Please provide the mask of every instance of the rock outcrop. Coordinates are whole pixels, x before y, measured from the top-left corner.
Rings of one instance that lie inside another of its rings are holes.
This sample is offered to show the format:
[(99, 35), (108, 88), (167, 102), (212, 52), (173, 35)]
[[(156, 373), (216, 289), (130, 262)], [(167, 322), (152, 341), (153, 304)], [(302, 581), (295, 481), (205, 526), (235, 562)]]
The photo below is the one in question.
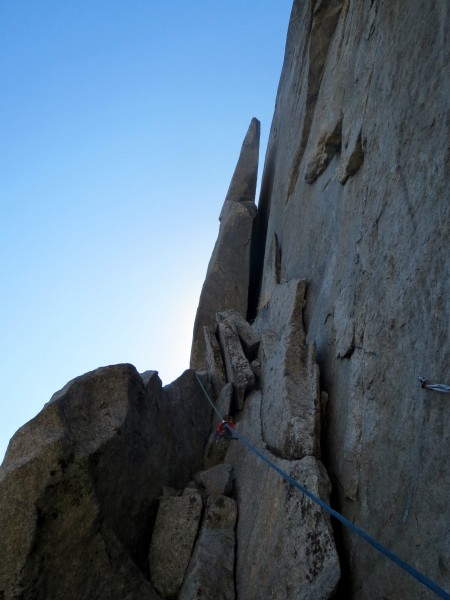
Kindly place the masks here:
[[(269, 454), (270, 460), (326, 502), (330, 501), (331, 485), (325, 468), (320, 461), (321, 394), (314, 347), (307, 344), (303, 324), (306, 281), (294, 280), (288, 283), (274, 284), (269, 298), (252, 326), (233, 310), (218, 313), (216, 335), (221, 338), (224, 325), (234, 334), (232, 348), (221, 342), (228, 381), (215, 401), (217, 410), (230, 407), (236, 423), (236, 431), (248, 439), (244, 446), (236, 440), (219, 439), (219, 445), (227, 449), (226, 456), (219, 456), (227, 464), (220, 464), (197, 476), (196, 481), (206, 487), (213, 478), (220, 481), (232, 464), (234, 470), (238, 516), (236, 568), (236, 597), (250, 600), (269, 597), (291, 600), (301, 599), (322, 600), (334, 597), (340, 580), (340, 563), (329, 518), (316, 506), (296, 491), (249, 449), (248, 442), (258, 451)], [(247, 388), (235, 374), (249, 368), (249, 362), (257, 351), (261, 376)], [(211, 440), (204, 455), (207, 465), (219, 460), (215, 442)], [(230, 396), (230, 388), (234, 390), (234, 404)]]
[(197, 598), (220, 598), (224, 600), (235, 600), (235, 527), (237, 515), (236, 502), (230, 497), (233, 487), (231, 465), (222, 464), (194, 475), (200, 485), (200, 489), (189, 487), (182, 492), (168, 497), (161, 497), (150, 549), (150, 569), (151, 581), (164, 600), (191, 600)]
[[(291, 488), (282, 478), (252, 453), (233, 442), (226, 459), (234, 466), (236, 481), (239, 516), (237, 531), (236, 590), (238, 599), (257, 600), (261, 598), (282, 598), (286, 600), (323, 600), (333, 597), (340, 579), (340, 568), (330, 520), (321, 510), (305, 497)], [(328, 503), (331, 487), (324, 467), (315, 457), (307, 456), (300, 460), (284, 460), (271, 455), (273, 462)], [(260, 432), (261, 393), (256, 391), (249, 396), (239, 424), (239, 431), (244, 434), (259, 451), (264, 452), (264, 444)]]
[(232, 468), (230, 464), (219, 464), (197, 474), (195, 479), (199, 486), (205, 489), (205, 492), (209, 495), (231, 495), (233, 487)]
[(161, 498), (150, 548), (149, 561), (150, 579), (158, 593), (165, 599), (177, 598), (180, 591), (191, 556), (200, 523), (203, 505), (200, 493), (193, 490), (181, 496), (167, 497)]
[(163, 485), (179, 485), (180, 481), (188, 482), (201, 466), (204, 447), (210, 428), (210, 413), (192, 372), (188, 371), (169, 387), (163, 389), (156, 372), (147, 372), (142, 379), (132, 365), (117, 365), (96, 370), (72, 381), (53, 397), (36, 418), (22, 427), (11, 440), (0, 473), (0, 529), (2, 533), (2, 559), (0, 563), (0, 597), (30, 599), (105, 598), (154, 599), (158, 597), (148, 580), (147, 554), (155, 517), (155, 501)]
[(250, 251), (253, 222), (257, 211), (255, 200), (259, 153), (260, 125), (258, 119), (252, 119), (242, 147), (239, 159), (220, 215), (220, 227), (218, 237), (209, 263), (198, 306), (194, 327), (190, 366), (194, 369), (204, 369), (206, 365), (206, 351), (204, 337), (204, 326), (215, 326), (215, 315), (222, 310), (234, 309), (246, 316), (250, 271)]
[(235, 391), (237, 409), (241, 410), (243, 407), (245, 395), (255, 386), (255, 377), (251, 368), (249, 360), (245, 354), (237, 332), (228, 322), (224, 321), (218, 323), (218, 332), (219, 342), (224, 360), (227, 376), (227, 381), (232, 384)]
[(320, 422), (321, 422), (319, 369), (316, 363), (316, 345), (307, 343), (303, 323), (303, 308), (305, 304), (306, 282), (302, 280), (293, 280), (282, 284), (274, 283), (270, 285), (270, 296), (267, 289), (264, 307), (260, 311), (254, 325), (254, 329), (260, 331), (261, 339), (259, 357), (263, 395), (261, 413), (263, 437), (269, 448), (279, 456), (288, 459), (298, 459), (310, 455), (320, 458)]

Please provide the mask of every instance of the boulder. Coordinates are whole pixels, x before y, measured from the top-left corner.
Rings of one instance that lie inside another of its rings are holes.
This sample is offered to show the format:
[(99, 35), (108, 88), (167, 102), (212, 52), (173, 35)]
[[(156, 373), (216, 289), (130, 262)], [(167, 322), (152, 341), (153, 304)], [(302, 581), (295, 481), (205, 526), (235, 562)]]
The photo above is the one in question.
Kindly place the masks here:
[(228, 383), (232, 383), (235, 391), (237, 410), (241, 410), (244, 404), (245, 394), (255, 386), (255, 377), (251, 368), (248, 360), (243, 351), (239, 337), (235, 329), (226, 322), (218, 322), (219, 341), (223, 354)]
[(0, 565), (0, 590), (5, 598), (65, 599), (82, 597), (99, 598), (155, 599), (157, 595), (148, 580), (148, 550), (155, 517), (156, 498), (164, 491), (171, 494), (169, 487), (184, 485), (201, 468), (205, 443), (209, 432), (211, 409), (206, 402), (192, 371), (187, 371), (171, 385), (163, 388), (156, 372), (148, 372), (141, 377), (133, 366), (124, 364), (98, 369), (75, 379), (54, 395), (37, 416), (18, 431), (12, 439), (0, 471), (0, 526), (4, 555)]
[(236, 504), (234, 500), (224, 495), (209, 496), (199, 536), (194, 550), (178, 600), (192, 600), (196, 598), (216, 598), (222, 600), (234, 600), (235, 596), (234, 575), (235, 551), (235, 534), (234, 530), (237, 513)]
[(206, 495), (224, 495), (228, 496), (232, 493), (233, 485), (232, 466), (228, 464), (219, 464), (199, 473), (195, 476), (195, 480), (203, 489), (204, 487)]
[(225, 530), (234, 530), (236, 524), (237, 514), (237, 508), (236, 503), (233, 499), (220, 494), (212, 494), (207, 501), (205, 514), (202, 523), (202, 530), (208, 529)]
[(169, 441), (160, 435), (156, 420), (159, 395), (152, 397), (147, 393), (142, 380), (134, 367), (125, 364), (102, 368), (75, 379), (58, 392), (36, 417), (20, 429), (11, 440), (5, 459), (0, 469), (0, 529), (2, 533), (2, 559), (0, 563), (0, 596), (6, 598), (31, 598), (40, 600), (76, 598), (151, 599), (158, 598), (145, 576), (147, 571), (144, 556), (147, 552), (153, 521), (152, 503), (166, 482), (162, 465), (166, 457)]
[(200, 298), (194, 325), (190, 367), (197, 370), (206, 368), (206, 352), (203, 327), (214, 325), (216, 312), (232, 308), (243, 314), (247, 313), (250, 264), (250, 250), (253, 222), (256, 215), (255, 195), (258, 164), (260, 122), (253, 118), (242, 147), (240, 156), (220, 216), (221, 222), (218, 237), (208, 267)]
[(202, 510), (202, 498), (197, 490), (189, 490), (188, 494), (178, 497), (161, 498), (158, 511), (149, 554), (149, 562), (151, 582), (163, 599), (177, 599), (189, 562), (199, 526)]
[(214, 433), (211, 433), (206, 446), (205, 451), (203, 466), (206, 469), (208, 469), (223, 462), (227, 453), (230, 441), (224, 438), (217, 440)]
[[(195, 372), (189, 369), (173, 382), (163, 388), (162, 400), (158, 405), (158, 425), (170, 443), (168, 447), (168, 453), (160, 465), (171, 485), (179, 488), (192, 478), (194, 474), (202, 468), (203, 455), (210, 431), (212, 409), (197, 380)], [(202, 382), (208, 392), (208, 384), (206, 376), (203, 376)]]
[(156, 386), (157, 389), (159, 389), (161, 385), (160, 379), (159, 378), (158, 371), (154, 370), (148, 370), (140, 374), (141, 377), (147, 389), (152, 389), (153, 386)]
[(316, 363), (316, 353), (314, 344), (307, 346), (302, 326), (295, 324), (285, 329), (283, 334), (262, 365), (263, 394), (261, 414), (263, 437), (269, 448), (278, 455), (287, 459), (298, 459), (310, 455), (320, 458), (320, 439), (321, 409), (319, 368)]
[(216, 321), (219, 323), (224, 322), (234, 329), (238, 335), (244, 352), (248, 359), (251, 360), (256, 356), (260, 340), (250, 325), (238, 311), (231, 309), (230, 310), (222, 311), (216, 314)]

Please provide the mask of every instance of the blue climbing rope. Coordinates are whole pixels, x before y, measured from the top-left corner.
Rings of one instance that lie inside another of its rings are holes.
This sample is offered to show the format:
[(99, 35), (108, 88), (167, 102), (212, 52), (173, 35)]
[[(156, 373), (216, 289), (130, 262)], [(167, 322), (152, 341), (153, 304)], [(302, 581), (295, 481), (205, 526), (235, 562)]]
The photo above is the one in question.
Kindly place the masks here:
[[(445, 600), (450, 600), (450, 594), (412, 566), (407, 563), (398, 556), (359, 527), (350, 521), (341, 514), (329, 506), (279, 467), (253, 446), (249, 440), (235, 429), (234, 430), (227, 424), (225, 425), (240, 442), (268, 465), (295, 488), (301, 492), (312, 501), (318, 505), (325, 511), (343, 524), (383, 555), (388, 558), (402, 569), (437, 595)], [(215, 406), (196, 372), (196, 377), (208, 401), (222, 422), (224, 420), (222, 416)]]

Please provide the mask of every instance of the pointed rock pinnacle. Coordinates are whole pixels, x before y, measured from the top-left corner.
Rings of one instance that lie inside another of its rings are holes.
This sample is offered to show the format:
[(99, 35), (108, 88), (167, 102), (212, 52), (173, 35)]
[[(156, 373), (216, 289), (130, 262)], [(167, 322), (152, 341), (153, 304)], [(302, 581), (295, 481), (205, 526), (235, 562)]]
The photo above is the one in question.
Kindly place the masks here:
[(204, 326), (216, 328), (215, 313), (230, 309), (236, 310), (245, 317), (247, 312), (248, 291), (250, 267), (250, 250), (253, 222), (257, 212), (255, 202), (256, 187), (259, 153), (260, 122), (253, 117), (244, 140), (238, 160), (219, 219), (221, 222), (218, 237), (209, 264), (202, 290), (195, 320), (191, 353), (191, 368), (196, 369), (204, 368), (207, 362), (204, 335)]
[(260, 131), (260, 121), (254, 117), (250, 124), (242, 145), (239, 158), (232, 178), (219, 219), (221, 220), (226, 206), (228, 202), (244, 202), (246, 201), (255, 202), (259, 155)]

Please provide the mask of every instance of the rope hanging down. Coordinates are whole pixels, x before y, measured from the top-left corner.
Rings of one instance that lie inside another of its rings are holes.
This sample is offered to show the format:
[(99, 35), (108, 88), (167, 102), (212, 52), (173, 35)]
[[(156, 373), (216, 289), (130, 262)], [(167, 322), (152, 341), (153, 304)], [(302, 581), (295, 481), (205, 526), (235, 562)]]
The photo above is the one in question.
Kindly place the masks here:
[(419, 377), (419, 380), (421, 384), (421, 387), (427, 389), (438, 392), (443, 393), (450, 393), (450, 387), (449, 385), (441, 384), (433, 384), (429, 383), (429, 381), (423, 377)]
[[(450, 600), (450, 594), (416, 569), (404, 561), (394, 553), (350, 521), (337, 511), (333, 509), (275, 464), (251, 444), (249, 440), (235, 429), (231, 429), (228, 424), (226, 425), (237, 439), (252, 452), (267, 464), (282, 477), (298, 490), (328, 513), (339, 521), (377, 550), (409, 574), (423, 585), (445, 600)], [(198, 382), (208, 401), (216, 413), (222, 421), (224, 420), (222, 416), (215, 406), (202, 383), (197, 373), (195, 373)]]

